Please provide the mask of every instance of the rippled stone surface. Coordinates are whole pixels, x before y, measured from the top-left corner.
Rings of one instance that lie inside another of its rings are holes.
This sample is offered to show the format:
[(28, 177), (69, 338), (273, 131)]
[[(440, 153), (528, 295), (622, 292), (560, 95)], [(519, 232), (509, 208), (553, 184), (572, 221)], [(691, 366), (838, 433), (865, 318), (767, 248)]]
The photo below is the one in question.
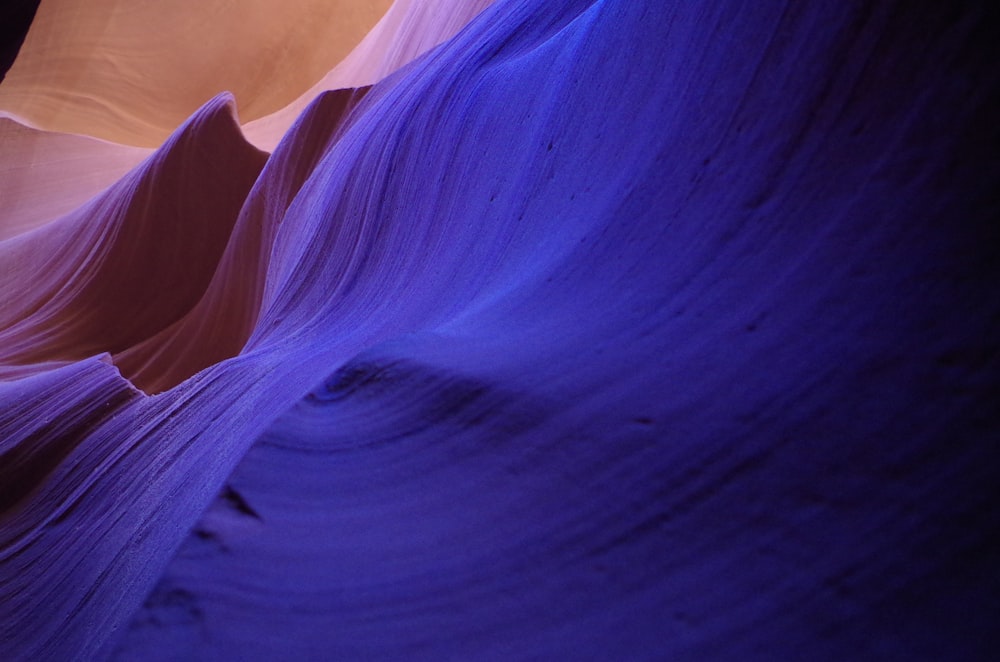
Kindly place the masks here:
[[(367, 88), (317, 92), (269, 155), (243, 137), (229, 96), (212, 99), (143, 162), (80, 208), (0, 244), (0, 649), (5, 659), (313, 659), (988, 660), (995, 652), (997, 497), (998, 193), (998, 84), (987, 4), (799, 3), (536, 2), (497, 0), (456, 33), (436, 22), (427, 41), (448, 40)], [(417, 24), (386, 33), (417, 43)], [(403, 2), (396, 16), (422, 15)]]

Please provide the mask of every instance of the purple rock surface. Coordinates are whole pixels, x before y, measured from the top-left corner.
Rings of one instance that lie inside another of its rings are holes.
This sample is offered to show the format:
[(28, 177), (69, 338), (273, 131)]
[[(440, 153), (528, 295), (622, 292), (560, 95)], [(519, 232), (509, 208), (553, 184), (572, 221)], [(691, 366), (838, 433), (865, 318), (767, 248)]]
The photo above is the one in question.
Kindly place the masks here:
[(4, 660), (990, 660), (1000, 653), (998, 346), (1000, 342), (1000, 70), (992, 53), (995, 25), (989, 3), (836, 3), (499, 0), (449, 41), (367, 90), (329, 92), (314, 100), (270, 156), (244, 141), (225, 94), (211, 101), (133, 172), (76, 212), (0, 244), (0, 655)]

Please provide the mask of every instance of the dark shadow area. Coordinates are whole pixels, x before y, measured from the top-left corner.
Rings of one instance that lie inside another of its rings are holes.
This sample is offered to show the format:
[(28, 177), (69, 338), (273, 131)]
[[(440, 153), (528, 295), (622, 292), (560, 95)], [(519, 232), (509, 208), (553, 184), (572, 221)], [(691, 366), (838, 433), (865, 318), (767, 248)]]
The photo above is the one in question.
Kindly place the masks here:
[(0, 5), (0, 82), (2, 82), (7, 72), (15, 60), (36, 12), (40, 0), (7, 0)]

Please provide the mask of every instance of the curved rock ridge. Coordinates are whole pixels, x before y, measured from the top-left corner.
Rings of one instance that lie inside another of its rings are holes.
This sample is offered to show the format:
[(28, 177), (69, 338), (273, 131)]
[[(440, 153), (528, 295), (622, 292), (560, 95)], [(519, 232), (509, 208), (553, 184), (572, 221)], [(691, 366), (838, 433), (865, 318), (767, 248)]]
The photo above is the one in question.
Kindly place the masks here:
[(244, 200), (267, 157), (242, 139), (231, 95), (220, 95), (185, 123), (163, 147), (106, 192), (62, 219), (0, 244), (0, 284), (0, 377), (11, 378), (32, 372), (35, 364), (79, 360), (98, 352), (121, 352), (153, 335), (182, 316), (199, 300), (214, 272)]
[[(12, 382), (0, 382), (0, 433), (0, 476), (3, 480), (0, 520), (0, 565), (3, 569), (3, 599), (0, 604), (0, 640), (5, 657), (14, 660), (37, 658), (39, 649), (59, 649), (63, 656), (74, 654), (71, 647), (54, 643), (72, 632), (64, 623), (88, 591), (84, 582), (96, 580), (94, 559), (123, 543), (103, 536), (113, 518), (106, 518), (105, 501), (91, 491), (102, 473), (130, 452), (120, 426), (117, 435), (101, 435), (100, 430), (116, 423), (135, 421), (126, 415), (144, 400), (113, 368), (105, 355), (55, 368)], [(85, 526), (80, 517), (90, 517)], [(77, 505), (89, 495), (82, 508)]]
[[(55, 105), (54, 94), (64, 95), (81, 80), (74, 76), (62, 87), (46, 88), (44, 104), (39, 99), (39, 77), (67, 75), (59, 67), (39, 66), (53, 56), (51, 49), (42, 49), (36, 44), (60, 41), (51, 35), (70, 29), (80, 33), (81, 27), (68, 24), (60, 16), (117, 16), (115, 33), (93, 37), (103, 46), (75, 51), (72, 60), (92, 73), (99, 70), (107, 92), (120, 88), (135, 88), (131, 69), (106, 68), (112, 58), (100, 58), (108, 40), (120, 39), (136, 18), (122, 19), (122, 7), (98, 9), (96, 2), (73, 11), (65, 0), (48, 0), (45, 16), (35, 24), (36, 39), (23, 58), (22, 69), (33, 71), (0, 88), (0, 107), (4, 93), (21, 99), (8, 110), (0, 109), (0, 197), (0, 241), (40, 226), (71, 211), (98, 194), (148, 156), (152, 150), (98, 139), (91, 136), (144, 145), (156, 144), (191, 100), (180, 93), (153, 109), (138, 106), (142, 98), (125, 98), (122, 103), (133, 108), (139, 123), (117, 120), (108, 126), (109, 105), (91, 112), (80, 112), (82, 100), (68, 97), (59, 106), (60, 120), (49, 124), (37, 121), (37, 105)], [(278, 87), (267, 85), (262, 96), (240, 89), (243, 114), (252, 120), (243, 127), (247, 139), (262, 149), (272, 151), (309, 103), (325, 91), (362, 87), (398, 69), (452, 35), (490, 3), (485, 0), (412, 4), (399, 0), (353, 52), (311, 88), (283, 108), (254, 120)], [(282, 79), (281, 94), (298, 93), (304, 86), (287, 77)], [(344, 31), (345, 7), (323, 7), (324, 12), (336, 11), (340, 31)], [(214, 59), (207, 80), (214, 81), (225, 73)], [(144, 8), (142, 12), (162, 12), (170, 8), (166, 4)], [(348, 19), (373, 10), (355, 5)], [(8, 8), (14, 15), (30, 8), (24, 3)], [(142, 86), (155, 84), (157, 76), (144, 76)], [(313, 30), (331, 22), (313, 19)], [(141, 127), (150, 121), (162, 123), (162, 128)], [(292, 51), (299, 53), (306, 47), (299, 42)], [(201, 11), (211, 14), (214, 5), (205, 5)], [(132, 35), (128, 41), (150, 46)], [(43, 125), (57, 130), (44, 131), (34, 127)], [(299, 62), (297, 76), (307, 69)], [(144, 21), (148, 25), (159, 25), (162, 21)], [(193, 91), (185, 80), (186, 95)], [(69, 129), (82, 135), (60, 133)], [(283, 15), (290, 15), (290, 8), (283, 7)], [(192, 39), (186, 30), (181, 38)], [(288, 52), (282, 58), (295, 60)], [(72, 50), (72, 42), (61, 47)]]
[(364, 95), (364, 90), (340, 90), (320, 94), (302, 115), (268, 161), (248, 194), (211, 281), (197, 304), (181, 318), (151, 337), (117, 354), (114, 361), (133, 382), (148, 392), (159, 392), (171, 387), (209, 365), (234, 356), (240, 351), (254, 329), (262, 297), (273, 242), (286, 210), (326, 149), (347, 126), (350, 110)]
[(288, 105), (272, 114), (249, 122), (243, 127), (248, 140), (263, 149), (273, 149), (298, 116), (315, 97), (325, 90), (346, 89), (369, 86), (389, 75), (450, 38), (493, 2), (493, 0), (438, 0), (415, 2), (411, 0), (396, 0), (378, 23), (350, 53), (321, 79)]
[[(136, 391), (110, 366), (106, 356), (53, 369), (13, 382), (0, 382), (0, 397), (5, 405), (0, 420), (0, 428), (6, 433), (0, 444), (0, 511), (8, 515), (36, 488), (45, 487), (50, 492), (67, 489), (68, 484), (49, 479), (51, 473), (58, 470), (65, 475), (67, 459), (76, 449), (73, 442), (85, 438), (88, 432), (136, 395)], [(76, 388), (65, 389), (67, 381), (76, 382)], [(35, 415), (41, 410), (46, 414), (42, 417)], [(77, 479), (86, 478), (78, 474)]]
[[(310, 106), (267, 160), (243, 139), (224, 97), (212, 101), (145, 164), (76, 213), (0, 244), (7, 382), (0, 382), (0, 650), (4, 659), (311, 659), (988, 660), (997, 648), (996, 471), (1000, 238), (997, 234), (1000, 85), (986, 3), (666, 3), (655, 0), (498, 0), (447, 41), (362, 93), (328, 92)], [(153, 287), (120, 291), (117, 276), (142, 274)], [(193, 269), (175, 255), (198, 251)]]

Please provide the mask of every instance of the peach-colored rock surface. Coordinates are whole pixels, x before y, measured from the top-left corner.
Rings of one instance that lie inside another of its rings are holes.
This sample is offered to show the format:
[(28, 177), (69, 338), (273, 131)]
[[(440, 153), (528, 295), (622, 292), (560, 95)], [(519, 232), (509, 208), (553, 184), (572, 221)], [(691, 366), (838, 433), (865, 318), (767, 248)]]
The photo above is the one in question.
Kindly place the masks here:
[(335, 66), (364, 36), (389, 7), (389, 0), (240, 0), (221, 0), (136, 2), (132, 0), (42, 0), (18, 57), (0, 88), (0, 108), (33, 127), (53, 131), (83, 134), (125, 144), (157, 147), (186, 117), (219, 92), (227, 89), (237, 98), (241, 118), (249, 120), (269, 114), (287, 105)]
[[(82, 205), (148, 156), (151, 150), (133, 145), (155, 145), (207, 98), (226, 88), (234, 91), (247, 138), (261, 149), (272, 150), (307, 105), (325, 90), (362, 87), (384, 77), (454, 34), (493, 0), (398, 0), (345, 60), (337, 62), (387, 2), (357, 3), (341, 2), (323, 6), (303, 0), (282, 6), (276, 29), (265, 19), (267, 6), (261, 3), (238, 9), (255, 20), (226, 23), (226, 17), (236, 10), (219, 2), (205, 4), (193, 15), (172, 3), (146, 4), (135, 7), (122, 3), (91, 0), (45, 0), (10, 74), (0, 87), (0, 241), (46, 223)], [(231, 46), (258, 37), (263, 43), (251, 54)], [(264, 54), (281, 53), (277, 63), (253, 65)], [(287, 24), (295, 12), (308, 27)], [(253, 118), (291, 99), (290, 103), (258, 119)], [(303, 93), (312, 77), (324, 77)], [(216, 31), (211, 39), (204, 36), (211, 27)], [(191, 58), (205, 58), (198, 67)]]
[(88, 137), (42, 131), (25, 126), (14, 120), (0, 116), (0, 241), (43, 224), (73, 210), (114, 182), (150, 154), (151, 150), (106, 142)]

